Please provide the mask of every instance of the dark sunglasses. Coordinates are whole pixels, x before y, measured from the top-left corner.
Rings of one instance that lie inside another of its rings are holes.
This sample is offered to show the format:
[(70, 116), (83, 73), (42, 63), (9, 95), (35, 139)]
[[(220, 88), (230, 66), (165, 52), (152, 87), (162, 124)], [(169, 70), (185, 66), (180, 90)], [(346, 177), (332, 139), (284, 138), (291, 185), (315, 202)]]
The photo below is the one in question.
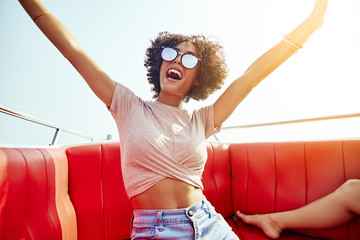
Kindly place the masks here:
[(191, 53), (182, 53), (177, 50), (173, 48), (168, 47), (164, 47), (161, 54), (163, 60), (164, 60), (169, 62), (174, 60), (179, 56), (177, 55), (181, 55), (180, 61), (182, 65), (186, 68), (190, 69), (194, 68), (201, 59)]

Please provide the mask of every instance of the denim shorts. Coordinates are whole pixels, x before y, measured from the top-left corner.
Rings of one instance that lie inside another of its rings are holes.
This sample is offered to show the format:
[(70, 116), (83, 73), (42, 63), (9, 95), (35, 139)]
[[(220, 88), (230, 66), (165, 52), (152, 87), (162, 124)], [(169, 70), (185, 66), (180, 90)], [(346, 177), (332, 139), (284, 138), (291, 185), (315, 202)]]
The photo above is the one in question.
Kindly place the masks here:
[(217, 213), (212, 205), (204, 198), (203, 200), (187, 208), (182, 209), (148, 210), (134, 210), (133, 217), (131, 225), (132, 229), (131, 235), (131, 239), (208, 239), (212, 239), (221, 240), (219, 239), (235, 240), (239, 239), (221, 215)]

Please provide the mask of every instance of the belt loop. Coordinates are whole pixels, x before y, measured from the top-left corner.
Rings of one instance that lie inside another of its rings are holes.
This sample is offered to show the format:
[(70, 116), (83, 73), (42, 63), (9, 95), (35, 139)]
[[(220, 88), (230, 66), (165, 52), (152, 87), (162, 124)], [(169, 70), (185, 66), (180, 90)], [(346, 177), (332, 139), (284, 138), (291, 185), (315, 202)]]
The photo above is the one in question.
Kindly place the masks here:
[(131, 221), (131, 229), (133, 229), (133, 226), (134, 214), (132, 214)]
[(163, 212), (161, 211), (157, 211), (157, 215), (158, 229), (159, 231), (163, 231), (164, 229), (162, 216)]
[(211, 210), (211, 206), (208, 201), (204, 198), (203, 201), (203, 208), (209, 216), (210, 218), (214, 216), (214, 215)]

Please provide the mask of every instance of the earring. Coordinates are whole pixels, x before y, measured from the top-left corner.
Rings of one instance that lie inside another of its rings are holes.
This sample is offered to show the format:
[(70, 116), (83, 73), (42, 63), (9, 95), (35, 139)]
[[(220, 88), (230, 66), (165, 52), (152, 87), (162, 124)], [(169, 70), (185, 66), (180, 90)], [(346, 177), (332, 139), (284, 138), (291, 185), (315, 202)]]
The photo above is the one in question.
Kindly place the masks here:
[(194, 85), (197, 86), (199, 85), (198, 81), (195, 81)]

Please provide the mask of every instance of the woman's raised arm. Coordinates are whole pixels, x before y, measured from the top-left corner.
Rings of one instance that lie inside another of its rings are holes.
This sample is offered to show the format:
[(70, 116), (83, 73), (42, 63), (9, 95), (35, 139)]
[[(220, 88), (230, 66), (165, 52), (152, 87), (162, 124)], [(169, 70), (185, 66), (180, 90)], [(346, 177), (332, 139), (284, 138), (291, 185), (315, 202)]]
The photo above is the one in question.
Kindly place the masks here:
[(46, 9), (40, 1), (36, 0), (19, 0), (19, 1), (25, 10), (39, 28), (44, 34), (54, 45), (70, 62), (86, 81), (92, 90), (97, 96), (102, 101), (109, 107), (111, 103), (112, 97), (115, 87), (115, 83), (87, 53), (83, 50), (78, 42), (68, 29), (55, 17)]
[(315, 5), (313, 10), (309, 17), (305, 20), (279, 43), (269, 50), (254, 62), (245, 72), (242, 76), (234, 81), (219, 98), (214, 104), (215, 120), (215, 126), (218, 126), (224, 122), (231, 114), (240, 103), (248, 94), (253, 88), (272, 72), (294, 54), (317, 29), (321, 27), (327, 7), (328, 1), (326, 0), (315, 0)]

